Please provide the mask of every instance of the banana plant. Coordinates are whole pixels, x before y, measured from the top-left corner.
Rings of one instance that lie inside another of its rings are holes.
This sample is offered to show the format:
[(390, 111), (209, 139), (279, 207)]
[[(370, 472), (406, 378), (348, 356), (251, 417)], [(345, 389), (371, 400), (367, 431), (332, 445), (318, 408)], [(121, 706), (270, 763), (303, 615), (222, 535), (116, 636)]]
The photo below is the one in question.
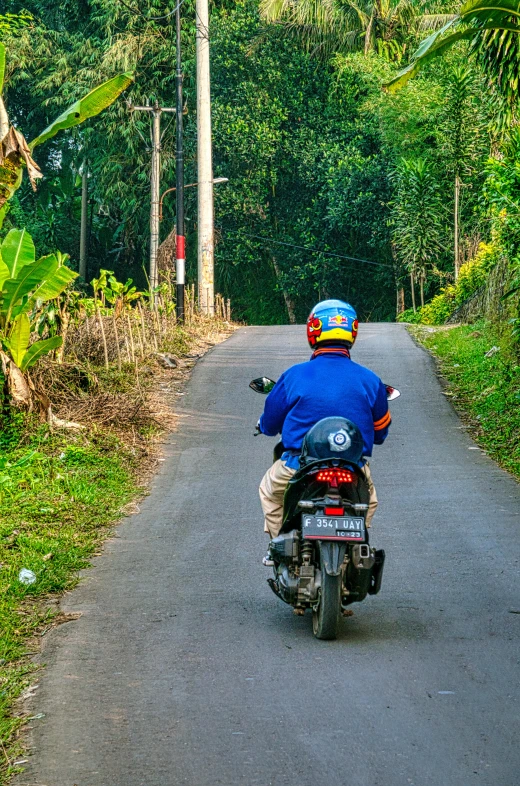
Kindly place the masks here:
[(10, 123), (2, 97), (6, 59), (5, 45), (0, 42), (0, 228), (6, 212), (6, 203), (21, 184), (24, 164), (27, 170), (32, 187), (36, 189), (36, 180), (43, 176), (39, 167), (31, 155), (36, 147), (56, 135), (59, 131), (69, 129), (100, 113), (114, 102), (118, 97), (133, 81), (133, 73), (127, 72), (116, 76), (98, 86), (69, 107), (29, 144), (22, 133)]
[(91, 282), (95, 295), (99, 297), (104, 307), (106, 302), (115, 307), (119, 303), (123, 307), (129, 305), (132, 301), (137, 300), (142, 297), (143, 293), (138, 291), (133, 284), (133, 279), (128, 279), (124, 284), (116, 279), (113, 271), (101, 269), (99, 277), (92, 280)]
[(5, 238), (0, 248), (0, 345), (13, 363), (23, 372), (30, 368), (40, 357), (60, 347), (62, 343), (62, 336), (56, 336), (31, 342), (32, 322), (44, 303), (57, 298), (78, 275), (66, 266), (67, 256), (58, 253), (49, 255), (36, 259), (34, 243), (26, 230), (12, 229)]

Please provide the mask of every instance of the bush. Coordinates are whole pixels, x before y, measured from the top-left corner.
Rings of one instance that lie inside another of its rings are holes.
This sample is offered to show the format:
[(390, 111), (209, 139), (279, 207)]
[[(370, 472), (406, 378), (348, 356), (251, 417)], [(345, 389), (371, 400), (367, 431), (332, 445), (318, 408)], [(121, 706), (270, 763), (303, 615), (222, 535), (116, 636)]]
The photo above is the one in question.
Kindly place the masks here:
[(466, 300), (485, 283), (488, 273), (496, 263), (498, 255), (496, 246), (492, 244), (481, 243), (478, 252), (474, 258), (461, 266), (455, 288), (455, 301), (457, 306), (462, 304)]
[(488, 274), (498, 261), (499, 253), (498, 247), (492, 243), (491, 244), (481, 243), (478, 252), (474, 258), (461, 266), (457, 282), (453, 285), (449, 285), (442, 289), (440, 293), (422, 308), (418, 309), (415, 313), (410, 308), (397, 317), (397, 321), (418, 324), (436, 325), (445, 323), (455, 309), (463, 303), (485, 283)]
[(400, 322), (419, 324), (421, 321), (421, 311), (420, 307), (415, 313), (412, 308), (409, 308), (397, 316), (397, 321)]
[(420, 323), (431, 325), (443, 324), (449, 317), (454, 310), (456, 305), (456, 287), (452, 285), (447, 285), (443, 290), (421, 309)]

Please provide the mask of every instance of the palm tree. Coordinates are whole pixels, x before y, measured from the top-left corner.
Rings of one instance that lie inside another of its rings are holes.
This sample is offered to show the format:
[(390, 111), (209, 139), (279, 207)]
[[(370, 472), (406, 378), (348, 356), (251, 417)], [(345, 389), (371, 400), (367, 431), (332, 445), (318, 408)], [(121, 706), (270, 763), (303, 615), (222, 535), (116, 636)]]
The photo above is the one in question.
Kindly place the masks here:
[(421, 14), (421, 4), (410, 0), (328, 0), (260, 0), (260, 14), (269, 22), (282, 24), (301, 39), (307, 48), (325, 54), (340, 51), (363, 50), (366, 54), (372, 50), (377, 50), (391, 59), (400, 59), (409, 36), (410, 28), (414, 26), (429, 30), (445, 23), (452, 16)]
[(392, 92), (400, 88), (426, 64), (436, 57), (441, 56), (454, 44), (462, 40), (471, 41), (470, 52), (480, 62), (505, 104), (505, 113), (509, 114), (517, 103), (520, 78), (520, 0), (473, 0), (467, 0), (462, 6), (458, 14), (454, 15), (441, 29), (433, 33), (422, 42), (412, 57), (410, 64), (396, 75), (385, 87)]

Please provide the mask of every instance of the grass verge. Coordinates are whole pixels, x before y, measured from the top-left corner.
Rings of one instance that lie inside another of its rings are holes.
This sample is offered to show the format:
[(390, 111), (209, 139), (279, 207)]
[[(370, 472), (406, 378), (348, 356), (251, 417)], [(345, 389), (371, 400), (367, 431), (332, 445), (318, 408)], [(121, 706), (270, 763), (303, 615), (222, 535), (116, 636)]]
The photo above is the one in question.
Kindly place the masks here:
[[(38, 639), (56, 619), (57, 609), (46, 602), (50, 594), (69, 590), (78, 581), (78, 571), (85, 567), (107, 533), (107, 527), (122, 514), (122, 508), (140, 492), (135, 476), (136, 454), (113, 435), (93, 430), (87, 435), (58, 435), (19, 417), (0, 436), (0, 737), (2, 741), (0, 783), (6, 782), (9, 775), (18, 769), (15, 763), (21, 752), (16, 740), (18, 729), (25, 719), (11, 714), (14, 701), (28, 684), (27, 680), (35, 667), (26, 657), (38, 650)], [(35, 578), (33, 584), (25, 584), (18, 578), (22, 569), (31, 571)]]
[(438, 362), (441, 373), (447, 385), (446, 393), (469, 428), (472, 438), (495, 460), (505, 469), (520, 479), (520, 361), (507, 332), (500, 332), (489, 323), (479, 322), (472, 325), (433, 328), (413, 325), (409, 327), (411, 334), (434, 355)]

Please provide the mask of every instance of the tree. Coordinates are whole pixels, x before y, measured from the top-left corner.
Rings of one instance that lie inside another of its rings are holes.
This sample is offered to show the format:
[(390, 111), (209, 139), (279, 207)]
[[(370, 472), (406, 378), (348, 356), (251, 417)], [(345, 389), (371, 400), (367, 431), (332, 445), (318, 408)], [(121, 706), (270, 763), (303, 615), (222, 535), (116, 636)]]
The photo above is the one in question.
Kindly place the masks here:
[(260, 0), (261, 15), (269, 22), (281, 22), (289, 31), (293, 31), (304, 43), (308, 49), (328, 54), (332, 52), (350, 51), (360, 49), (366, 54), (370, 51), (377, 51), (392, 60), (400, 60), (410, 36), (410, 31), (416, 26), (435, 28), (446, 21), (446, 15), (428, 15), (421, 13), (423, 4), (407, 0), (363, 0), (357, 3), (352, 0)]
[(486, 0), (468, 0), (462, 6), (458, 14), (454, 15), (441, 29), (433, 33), (423, 41), (413, 55), (410, 64), (385, 85), (388, 90), (394, 91), (402, 87), (428, 63), (437, 57), (442, 56), (455, 44), (462, 40), (470, 41), (470, 52), (484, 68), (485, 73), (504, 102), (503, 114), (506, 120), (510, 119), (517, 102), (520, 79), (520, 0), (505, 0), (499, 3)]
[[(37, 259), (33, 240), (26, 230), (10, 229), (0, 248), (0, 354), (2, 383), (12, 402), (31, 408), (33, 403), (33, 388), (22, 374), (43, 355), (62, 346), (62, 338), (57, 336), (31, 342), (32, 329), (44, 303), (59, 296), (77, 275), (66, 266), (67, 256), (58, 252)], [(32, 187), (36, 189), (36, 179), (44, 177), (32, 156), (34, 148), (55, 136), (59, 131), (69, 129), (98, 114), (111, 104), (132, 81), (132, 74), (121, 74), (95, 88), (68, 108), (29, 144), (19, 129), (10, 122), (2, 96), (6, 59), (6, 46), (0, 42), (0, 228), (7, 211), (9, 201), (21, 185), (24, 166), (27, 170)]]
[(475, 70), (466, 65), (457, 65), (448, 71), (444, 80), (445, 101), (440, 119), (439, 136), (441, 155), (453, 184), (453, 223), (454, 273), (457, 280), (460, 265), (461, 211), (461, 189), (466, 185), (472, 185), (471, 181), (476, 170), (484, 171), (486, 159), (489, 155), (489, 136), (486, 128), (489, 118), (486, 114), (486, 108), (482, 98), (479, 81)]
[(409, 271), (414, 312), (416, 309), (414, 283), (418, 278), (420, 285), (421, 306), (424, 306), (424, 285), (428, 271), (432, 263), (443, 250), (441, 242), (442, 236), (442, 208), (438, 185), (432, 171), (431, 164), (425, 159), (406, 159), (402, 158), (396, 173), (396, 191), (393, 214), (394, 222), (393, 240), (401, 259)]

